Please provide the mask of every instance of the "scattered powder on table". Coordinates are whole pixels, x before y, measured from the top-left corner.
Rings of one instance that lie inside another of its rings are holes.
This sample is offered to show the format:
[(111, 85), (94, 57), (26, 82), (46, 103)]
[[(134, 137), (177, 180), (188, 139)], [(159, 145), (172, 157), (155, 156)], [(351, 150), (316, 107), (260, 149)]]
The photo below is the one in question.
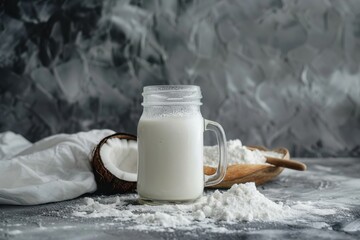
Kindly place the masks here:
[[(229, 190), (222, 192), (217, 190), (210, 194), (204, 196), (199, 200), (192, 204), (163, 205), (157, 206), (129, 204), (129, 199), (122, 199), (119, 196), (114, 199), (114, 203), (108, 204), (103, 204), (90, 198), (85, 198), (85, 205), (78, 205), (72, 216), (89, 218), (112, 217), (119, 221), (128, 221), (137, 223), (135, 228), (141, 230), (161, 230), (165, 228), (183, 227), (184, 228), (195, 228), (201, 226), (205, 226), (209, 228), (217, 223), (235, 223), (241, 221), (278, 221), (292, 216), (292, 212), (291, 208), (280, 203), (276, 203), (267, 198), (257, 190), (254, 183), (247, 183), (243, 184), (235, 184)], [(132, 195), (134, 201), (137, 195)], [(128, 197), (131, 195), (125, 195), (121, 197)]]
[[(227, 143), (227, 153), (228, 165), (241, 164), (264, 164), (266, 161), (266, 156), (271, 157), (281, 158), (284, 156), (279, 153), (271, 151), (265, 151), (255, 150), (253, 151), (242, 145), (242, 142), (238, 139), (233, 140), (229, 140)], [(219, 157), (218, 152), (218, 145), (214, 146), (208, 146), (204, 147), (204, 164), (208, 166), (216, 166)]]
[[(124, 228), (145, 231), (151, 230), (156, 231), (173, 231), (174, 228), (187, 230), (198, 229), (204, 229), (215, 232), (230, 232), (227, 228), (223, 227), (223, 224), (227, 224), (238, 223), (243, 221), (248, 222), (258, 221), (265, 222), (289, 221), (291, 220), (296, 222), (299, 216), (312, 216), (316, 221), (316, 215), (335, 214), (337, 211), (330, 209), (320, 209), (312, 203), (298, 202), (292, 206), (286, 205), (281, 202), (275, 202), (267, 198), (257, 190), (254, 183), (247, 183), (243, 184), (236, 184), (226, 191), (216, 191), (208, 193), (196, 202), (191, 204), (168, 204), (156, 206), (137, 204), (137, 194), (126, 194), (108, 198), (98, 201), (92, 198), (84, 198), (84, 205), (77, 205), (71, 214), (75, 217), (92, 218), (112, 218), (111, 225), (115, 221), (123, 225)], [(266, 160), (265, 156), (268, 156), (281, 158), (283, 155), (275, 152), (267, 151), (251, 151), (241, 144), (241, 140), (231, 140), (227, 142), (228, 150), (228, 157), (229, 165), (250, 163), (251, 164), (263, 164)], [(205, 147), (204, 152), (204, 160), (206, 165), (216, 165), (214, 159), (218, 158), (218, 149), (215, 145), (214, 147)]]

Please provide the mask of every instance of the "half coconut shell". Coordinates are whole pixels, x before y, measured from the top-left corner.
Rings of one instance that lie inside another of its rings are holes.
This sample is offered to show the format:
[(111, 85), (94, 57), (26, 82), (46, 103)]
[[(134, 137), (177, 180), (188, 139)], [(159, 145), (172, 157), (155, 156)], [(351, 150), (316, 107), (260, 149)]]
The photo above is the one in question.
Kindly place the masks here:
[(108, 136), (101, 140), (94, 150), (92, 160), (92, 165), (95, 178), (99, 192), (107, 194), (134, 192), (136, 188), (136, 182), (131, 182), (120, 179), (115, 176), (105, 167), (103, 162), (101, 158), (100, 151), (101, 147), (106, 143), (108, 139), (114, 138), (123, 139), (130, 141), (137, 141), (137, 137), (135, 135), (124, 133), (115, 133), (115, 134)]

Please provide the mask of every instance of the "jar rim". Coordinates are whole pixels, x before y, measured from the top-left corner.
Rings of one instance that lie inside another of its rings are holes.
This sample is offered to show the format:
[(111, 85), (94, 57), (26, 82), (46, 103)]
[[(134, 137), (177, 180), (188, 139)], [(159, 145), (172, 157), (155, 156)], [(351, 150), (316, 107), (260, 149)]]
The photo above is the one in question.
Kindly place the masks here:
[(152, 85), (148, 86), (145, 86), (143, 89), (143, 95), (155, 93), (160, 92), (180, 91), (198, 91), (201, 98), (201, 91), (199, 86), (195, 85)]
[(202, 96), (200, 87), (195, 85), (153, 85), (149, 86), (145, 86), (142, 94), (144, 99), (142, 106), (152, 106), (159, 105), (157, 106), (166, 105), (201, 105), (201, 101)]

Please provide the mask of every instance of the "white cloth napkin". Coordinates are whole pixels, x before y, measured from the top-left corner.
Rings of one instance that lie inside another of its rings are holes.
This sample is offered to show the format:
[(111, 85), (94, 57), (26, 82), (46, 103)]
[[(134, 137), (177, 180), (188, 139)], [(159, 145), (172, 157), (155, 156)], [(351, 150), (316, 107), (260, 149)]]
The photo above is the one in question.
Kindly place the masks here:
[(102, 138), (115, 132), (111, 130), (93, 130), (88, 132), (82, 132), (75, 134), (60, 134), (48, 137), (33, 144), (28, 141), (20, 135), (10, 132), (0, 133), (0, 204), (29, 205), (60, 201), (74, 198), (86, 193), (96, 191), (96, 185), (90, 163), (90, 159), (92, 151)]

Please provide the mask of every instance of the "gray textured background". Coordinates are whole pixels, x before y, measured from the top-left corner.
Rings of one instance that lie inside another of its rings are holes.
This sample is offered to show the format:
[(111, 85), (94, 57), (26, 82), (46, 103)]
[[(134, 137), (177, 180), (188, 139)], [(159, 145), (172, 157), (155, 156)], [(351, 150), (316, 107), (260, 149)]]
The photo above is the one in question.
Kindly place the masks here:
[(115, 1), (85, 0), (51, 1), (24, 1), (10, 0), (0, 2), (0, 131), (11, 130), (22, 134), (34, 141), (51, 134), (99, 128), (106, 128), (134, 133), (141, 113), (141, 93), (143, 85), (160, 84), (193, 84), (200, 85), (204, 94), (203, 117), (218, 121), (223, 125), (229, 138), (241, 138), (245, 144), (258, 144), (270, 147), (287, 146), (295, 156), (360, 156), (360, 1), (303, 0), (299, 1), (263, 0), (217, 0)]

